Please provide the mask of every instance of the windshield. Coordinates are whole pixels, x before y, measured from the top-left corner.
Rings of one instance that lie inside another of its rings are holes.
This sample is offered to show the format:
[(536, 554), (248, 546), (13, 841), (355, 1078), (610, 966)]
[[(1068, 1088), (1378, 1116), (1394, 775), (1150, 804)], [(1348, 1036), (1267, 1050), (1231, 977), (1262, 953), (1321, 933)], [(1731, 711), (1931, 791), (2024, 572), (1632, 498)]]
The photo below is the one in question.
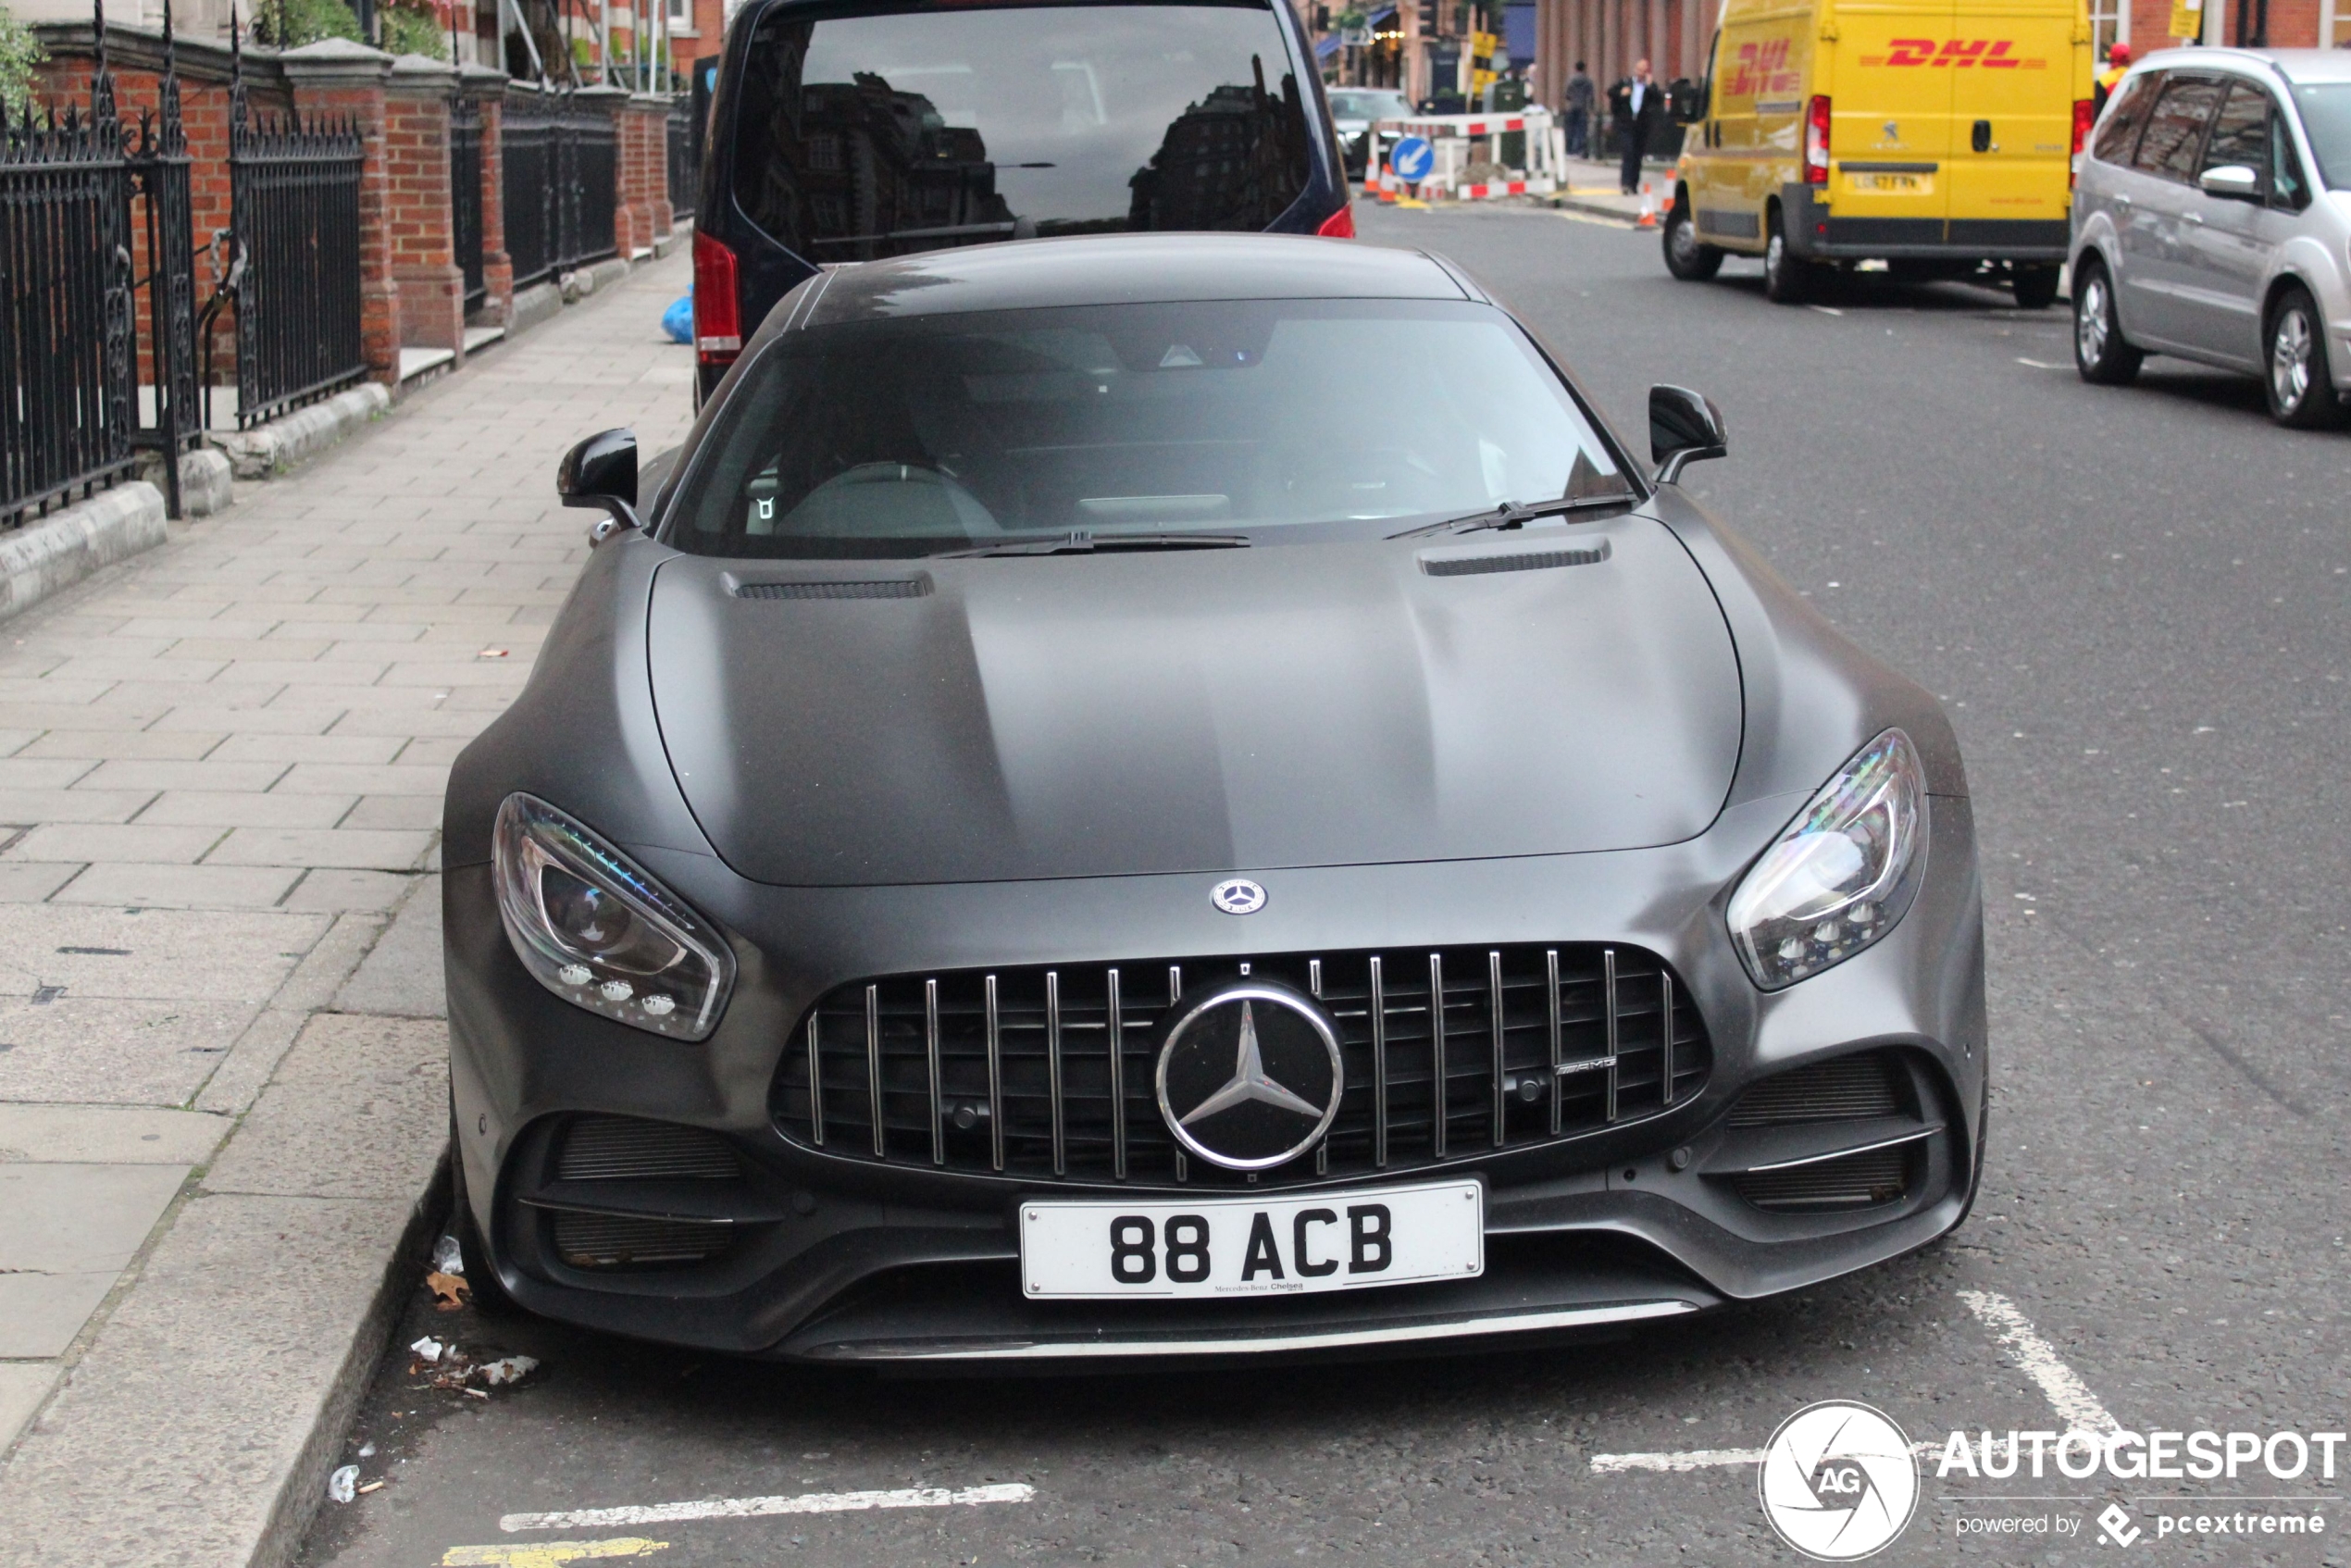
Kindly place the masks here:
[[(1566, 388), (1508, 317), (1476, 303), (1337, 300), (1127, 305), (962, 314), (836, 325), (782, 337), (745, 372), (665, 535), (675, 547), (701, 554), (794, 557), (914, 555), (1055, 535), (1234, 534), (1255, 541), (1397, 532), (1393, 519), (1435, 520), (1517, 502), (1635, 493)], [(1410, 367), (1410, 396), (1387, 392)]]
[(1331, 111), (1335, 118), (1356, 120), (1407, 118), (1411, 112), (1409, 103), (1399, 93), (1333, 91), (1329, 95)]
[(2351, 190), (2351, 82), (2295, 86), (2294, 95), (2307, 134), (2320, 168), (2320, 179), (2332, 190)]
[(863, 6), (855, 14), (811, 15), (808, 6), (772, 7), (757, 25), (743, 76), (733, 184), (742, 211), (779, 243), (815, 262), (852, 261), (1007, 238), (1136, 230), (1264, 230), (1299, 196), (1310, 177), (1307, 120), (1284, 38), (1272, 12), (1261, 5), (1126, 4), (911, 9)]

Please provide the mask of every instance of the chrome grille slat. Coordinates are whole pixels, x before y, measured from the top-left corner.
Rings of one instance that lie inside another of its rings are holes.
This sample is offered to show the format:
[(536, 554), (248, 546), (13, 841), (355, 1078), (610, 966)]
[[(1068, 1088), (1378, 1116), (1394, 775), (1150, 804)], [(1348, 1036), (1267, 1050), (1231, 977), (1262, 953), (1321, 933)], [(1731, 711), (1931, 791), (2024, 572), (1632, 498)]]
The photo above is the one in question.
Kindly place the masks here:
[(1484, 1158), (1656, 1114), (1694, 1098), (1710, 1070), (1703, 1022), (1656, 958), (1638, 950), (1598, 943), (1494, 946), (1044, 965), (861, 979), (830, 992), (801, 1021), (806, 1038), (784, 1055), (773, 1093), (774, 1118), (785, 1136), (811, 1147), (919, 1166), (1047, 1179), (1242, 1185), (1232, 1172), (1184, 1164), (1156, 1106), (1153, 1064), (1159, 1038), (1186, 992), (1238, 977), (1241, 966), (1319, 998), (1337, 1026), (1346, 1066), (1343, 1102), (1315, 1154), (1260, 1178), (1274, 1184)]

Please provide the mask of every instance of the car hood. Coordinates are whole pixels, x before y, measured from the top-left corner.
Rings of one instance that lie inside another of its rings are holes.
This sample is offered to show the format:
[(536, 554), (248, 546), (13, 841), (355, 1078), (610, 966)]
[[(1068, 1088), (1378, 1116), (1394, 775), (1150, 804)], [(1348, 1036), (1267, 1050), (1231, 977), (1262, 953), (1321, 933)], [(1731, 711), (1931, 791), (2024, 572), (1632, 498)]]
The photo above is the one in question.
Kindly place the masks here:
[(1728, 630), (1704, 576), (1661, 523), (1634, 516), (1462, 541), (1303, 544), (1211, 551), (915, 562), (747, 562), (679, 555), (656, 573), (650, 608), (651, 674), (662, 733), (686, 799), (717, 852), (745, 877), (785, 885), (862, 885), (1238, 870), (1623, 849), (1680, 841), (1706, 829), (1725, 799), (1742, 740), (1739, 674)]

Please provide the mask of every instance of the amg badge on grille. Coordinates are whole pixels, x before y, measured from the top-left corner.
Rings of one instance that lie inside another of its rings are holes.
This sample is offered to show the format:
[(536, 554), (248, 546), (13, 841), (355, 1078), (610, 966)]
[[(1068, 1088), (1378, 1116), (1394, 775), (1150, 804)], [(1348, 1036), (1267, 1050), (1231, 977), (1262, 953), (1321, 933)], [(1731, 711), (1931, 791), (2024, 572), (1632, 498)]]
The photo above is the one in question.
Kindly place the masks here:
[(1300, 1155), (1323, 1138), (1339, 1109), (1345, 1075), (1335, 1025), (1308, 999), (1275, 983), (1242, 981), (1215, 989), (1184, 1008), (1168, 1030), (1155, 1073), (1158, 1106), (1174, 1137), (1198, 1157), (1239, 1172), (1268, 1169)]
[(1248, 878), (1232, 878), (1219, 883), (1211, 891), (1212, 903), (1227, 915), (1243, 915), (1254, 913), (1265, 906), (1267, 896), (1263, 886)]

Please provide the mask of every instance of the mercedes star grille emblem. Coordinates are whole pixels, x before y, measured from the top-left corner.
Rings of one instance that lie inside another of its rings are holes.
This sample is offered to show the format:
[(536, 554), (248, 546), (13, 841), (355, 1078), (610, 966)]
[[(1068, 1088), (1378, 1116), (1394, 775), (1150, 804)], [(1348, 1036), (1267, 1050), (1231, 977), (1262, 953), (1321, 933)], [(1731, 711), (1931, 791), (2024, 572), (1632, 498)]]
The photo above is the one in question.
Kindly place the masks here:
[(1157, 1064), (1156, 1092), (1163, 1115), (1176, 1140), (1197, 1156), (1229, 1170), (1254, 1171), (1278, 1166), (1314, 1147), (1336, 1118), (1343, 1089), (1343, 1064), (1336, 1027), (1310, 1000), (1276, 984), (1245, 980), (1213, 989), (1189, 1004), (1170, 1027)]
[(1229, 915), (1243, 915), (1254, 913), (1265, 906), (1267, 895), (1263, 886), (1252, 880), (1245, 878), (1233, 878), (1218, 883), (1212, 890), (1212, 902), (1220, 910)]

